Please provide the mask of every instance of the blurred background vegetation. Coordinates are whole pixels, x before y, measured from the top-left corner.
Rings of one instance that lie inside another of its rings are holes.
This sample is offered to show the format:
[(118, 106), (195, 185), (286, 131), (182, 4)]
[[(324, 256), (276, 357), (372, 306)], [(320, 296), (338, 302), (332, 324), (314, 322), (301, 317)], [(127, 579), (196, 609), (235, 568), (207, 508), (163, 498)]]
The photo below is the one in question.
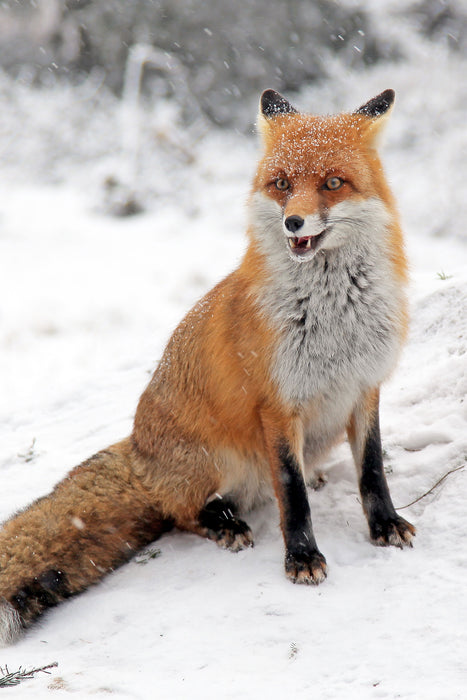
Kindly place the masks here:
[(77, 84), (92, 73), (118, 96), (128, 89), (129, 61), (144, 63), (144, 70), (136, 77), (141, 78), (143, 95), (176, 97), (182, 101), (187, 121), (199, 110), (212, 123), (244, 129), (251, 121), (251, 104), (266, 85), (290, 93), (307, 83), (325, 80), (339, 64), (353, 70), (389, 61), (403, 61), (409, 49), (406, 36), (407, 28), (433, 42), (447, 45), (453, 52), (467, 53), (467, 4), (458, 0), (426, 0), (390, 3), (392, 23), (387, 22), (386, 2), (315, 0), (3, 0), (0, 4), (0, 64), (8, 73), (26, 84), (48, 86), (62, 79)]
[[(0, 156), (2, 177), (45, 183), (76, 181), (81, 190), (91, 192), (99, 208), (117, 215), (134, 214), (181, 191), (186, 193), (182, 206), (190, 210), (195, 199), (189, 165), (202, 166), (201, 177), (218, 166), (224, 152), (238, 148), (234, 138), (252, 134), (260, 91), (273, 86), (302, 108), (319, 112), (352, 109), (383, 88), (394, 87), (398, 95), (398, 130), (394, 132), (392, 152), (403, 152), (411, 187), (430, 163), (432, 177), (439, 177), (439, 199), (445, 198), (446, 174), (463, 170), (462, 150), (466, 142), (465, 115), (467, 108), (467, 0), (0, 0)], [(222, 129), (222, 144), (209, 152), (217, 154), (214, 163), (202, 161), (205, 137), (213, 138)], [(462, 190), (456, 188), (452, 210), (464, 211), (467, 206)], [(436, 231), (448, 229), (442, 216), (433, 226)], [(440, 211), (449, 211), (440, 201)]]

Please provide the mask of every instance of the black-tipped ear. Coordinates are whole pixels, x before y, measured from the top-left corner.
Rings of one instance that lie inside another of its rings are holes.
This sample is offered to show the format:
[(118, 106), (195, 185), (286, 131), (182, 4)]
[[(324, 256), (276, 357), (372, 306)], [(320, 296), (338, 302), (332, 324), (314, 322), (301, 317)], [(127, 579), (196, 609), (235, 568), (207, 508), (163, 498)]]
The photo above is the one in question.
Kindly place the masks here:
[(361, 114), (370, 117), (379, 117), (388, 111), (394, 102), (395, 97), (395, 93), (393, 89), (388, 89), (370, 100), (355, 111), (355, 114)]
[(268, 119), (280, 114), (286, 114), (297, 113), (297, 110), (281, 95), (273, 89), (268, 89), (263, 92), (260, 101), (260, 106), (262, 114)]

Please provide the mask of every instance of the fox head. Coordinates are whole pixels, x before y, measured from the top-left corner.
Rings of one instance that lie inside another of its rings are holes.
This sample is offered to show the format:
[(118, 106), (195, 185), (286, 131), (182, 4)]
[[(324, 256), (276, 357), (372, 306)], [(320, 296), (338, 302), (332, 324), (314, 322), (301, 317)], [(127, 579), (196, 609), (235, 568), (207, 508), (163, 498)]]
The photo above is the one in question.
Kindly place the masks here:
[(369, 228), (380, 229), (387, 225), (394, 210), (392, 197), (384, 177), (381, 164), (376, 150), (381, 129), (394, 103), (394, 91), (386, 90), (351, 113), (328, 116), (316, 116), (300, 113), (283, 97), (273, 90), (266, 90), (261, 96), (258, 123), (263, 145), (263, 153), (254, 179), (252, 196), (250, 201), (254, 233), (261, 244), (272, 245), (271, 237), (279, 238), (293, 260), (300, 262), (311, 260), (319, 251), (324, 252), (357, 243)]

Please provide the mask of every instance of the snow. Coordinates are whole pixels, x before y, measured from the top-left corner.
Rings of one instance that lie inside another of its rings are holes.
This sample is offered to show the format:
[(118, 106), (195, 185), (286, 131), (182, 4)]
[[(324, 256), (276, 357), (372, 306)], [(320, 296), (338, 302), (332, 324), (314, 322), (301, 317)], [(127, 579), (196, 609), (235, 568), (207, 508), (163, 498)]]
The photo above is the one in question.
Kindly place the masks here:
[[(12, 670), (58, 661), (58, 668), (9, 690), (12, 698), (50, 698), (60, 688), (82, 698), (243, 698), (296, 696), (335, 700), (394, 698), (434, 700), (465, 698), (467, 684), (466, 647), (466, 469), (455, 471), (427, 496), (400, 512), (418, 527), (413, 550), (381, 549), (370, 544), (348, 445), (337, 448), (326, 464), (328, 486), (310, 495), (316, 539), (329, 564), (329, 577), (319, 588), (295, 586), (285, 579), (277, 507), (272, 503), (246, 517), (255, 535), (255, 548), (234, 555), (190, 534), (168, 533), (156, 543), (162, 554), (144, 564), (132, 561), (86, 593), (53, 610), (17, 644), (0, 652), (0, 664)], [(176, 164), (170, 153), (162, 153), (153, 177), (162, 181), (164, 194), (138, 216), (118, 219), (104, 214), (95, 184), (103, 169), (103, 156), (89, 163), (67, 159), (58, 166), (59, 178), (48, 178), (41, 143), (46, 115), (65, 98), (58, 90), (47, 99), (28, 91), (29, 133), (18, 163), (7, 162), (0, 172), (0, 325), (1, 520), (46, 492), (78, 462), (129, 433), (137, 401), (173, 327), (198, 298), (237, 264), (244, 249), (245, 201), (255, 165), (255, 144), (248, 137), (212, 131), (192, 147), (193, 163)], [(323, 88), (305, 88), (297, 106), (323, 112), (355, 108), (387, 87), (396, 88), (397, 102), (387, 130), (384, 161), (402, 212), (412, 273), (412, 322), (409, 340), (396, 372), (383, 390), (381, 422), (389, 484), (396, 507), (404, 506), (428, 491), (444, 474), (467, 463), (467, 263), (465, 187), (465, 61), (434, 51), (421, 58), (415, 49), (412, 63), (338, 76)], [(34, 132), (34, 109), (39, 127)]]

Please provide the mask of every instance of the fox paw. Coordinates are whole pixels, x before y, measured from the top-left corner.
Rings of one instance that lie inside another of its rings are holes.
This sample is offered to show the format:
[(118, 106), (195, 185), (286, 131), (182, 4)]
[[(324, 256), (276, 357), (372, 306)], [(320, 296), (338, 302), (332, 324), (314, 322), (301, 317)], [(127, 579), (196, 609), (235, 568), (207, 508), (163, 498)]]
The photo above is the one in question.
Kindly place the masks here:
[(387, 546), (391, 545), (401, 548), (405, 546), (413, 547), (412, 540), (416, 533), (415, 527), (399, 515), (394, 517), (370, 524), (370, 532), (372, 541), (377, 545), (382, 546)]
[(253, 537), (249, 526), (242, 520), (236, 517), (234, 505), (227, 499), (223, 498), (219, 498), (208, 503), (202, 510), (199, 515), (199, 532), (206, 537), (213, 540), (221, 547), (235, 552), (253, 546)]
[(214, 540), (218, 546), (231, 551), (236, 552), (254, 545), (252, 533), (247, 524), (242, 520), (235, 518), (225, 523), (222, 528), (216, 531), (208, 531), (208, 537)]
[(319, 584), (326, 578), (327, 572), (326, 561), (324, 557), (318, 550), (310, 553), (304, 553), (294, 554), (288, 551), (285, 558), (285, 569), (287, 577), (294, 583), (311, 584)]

